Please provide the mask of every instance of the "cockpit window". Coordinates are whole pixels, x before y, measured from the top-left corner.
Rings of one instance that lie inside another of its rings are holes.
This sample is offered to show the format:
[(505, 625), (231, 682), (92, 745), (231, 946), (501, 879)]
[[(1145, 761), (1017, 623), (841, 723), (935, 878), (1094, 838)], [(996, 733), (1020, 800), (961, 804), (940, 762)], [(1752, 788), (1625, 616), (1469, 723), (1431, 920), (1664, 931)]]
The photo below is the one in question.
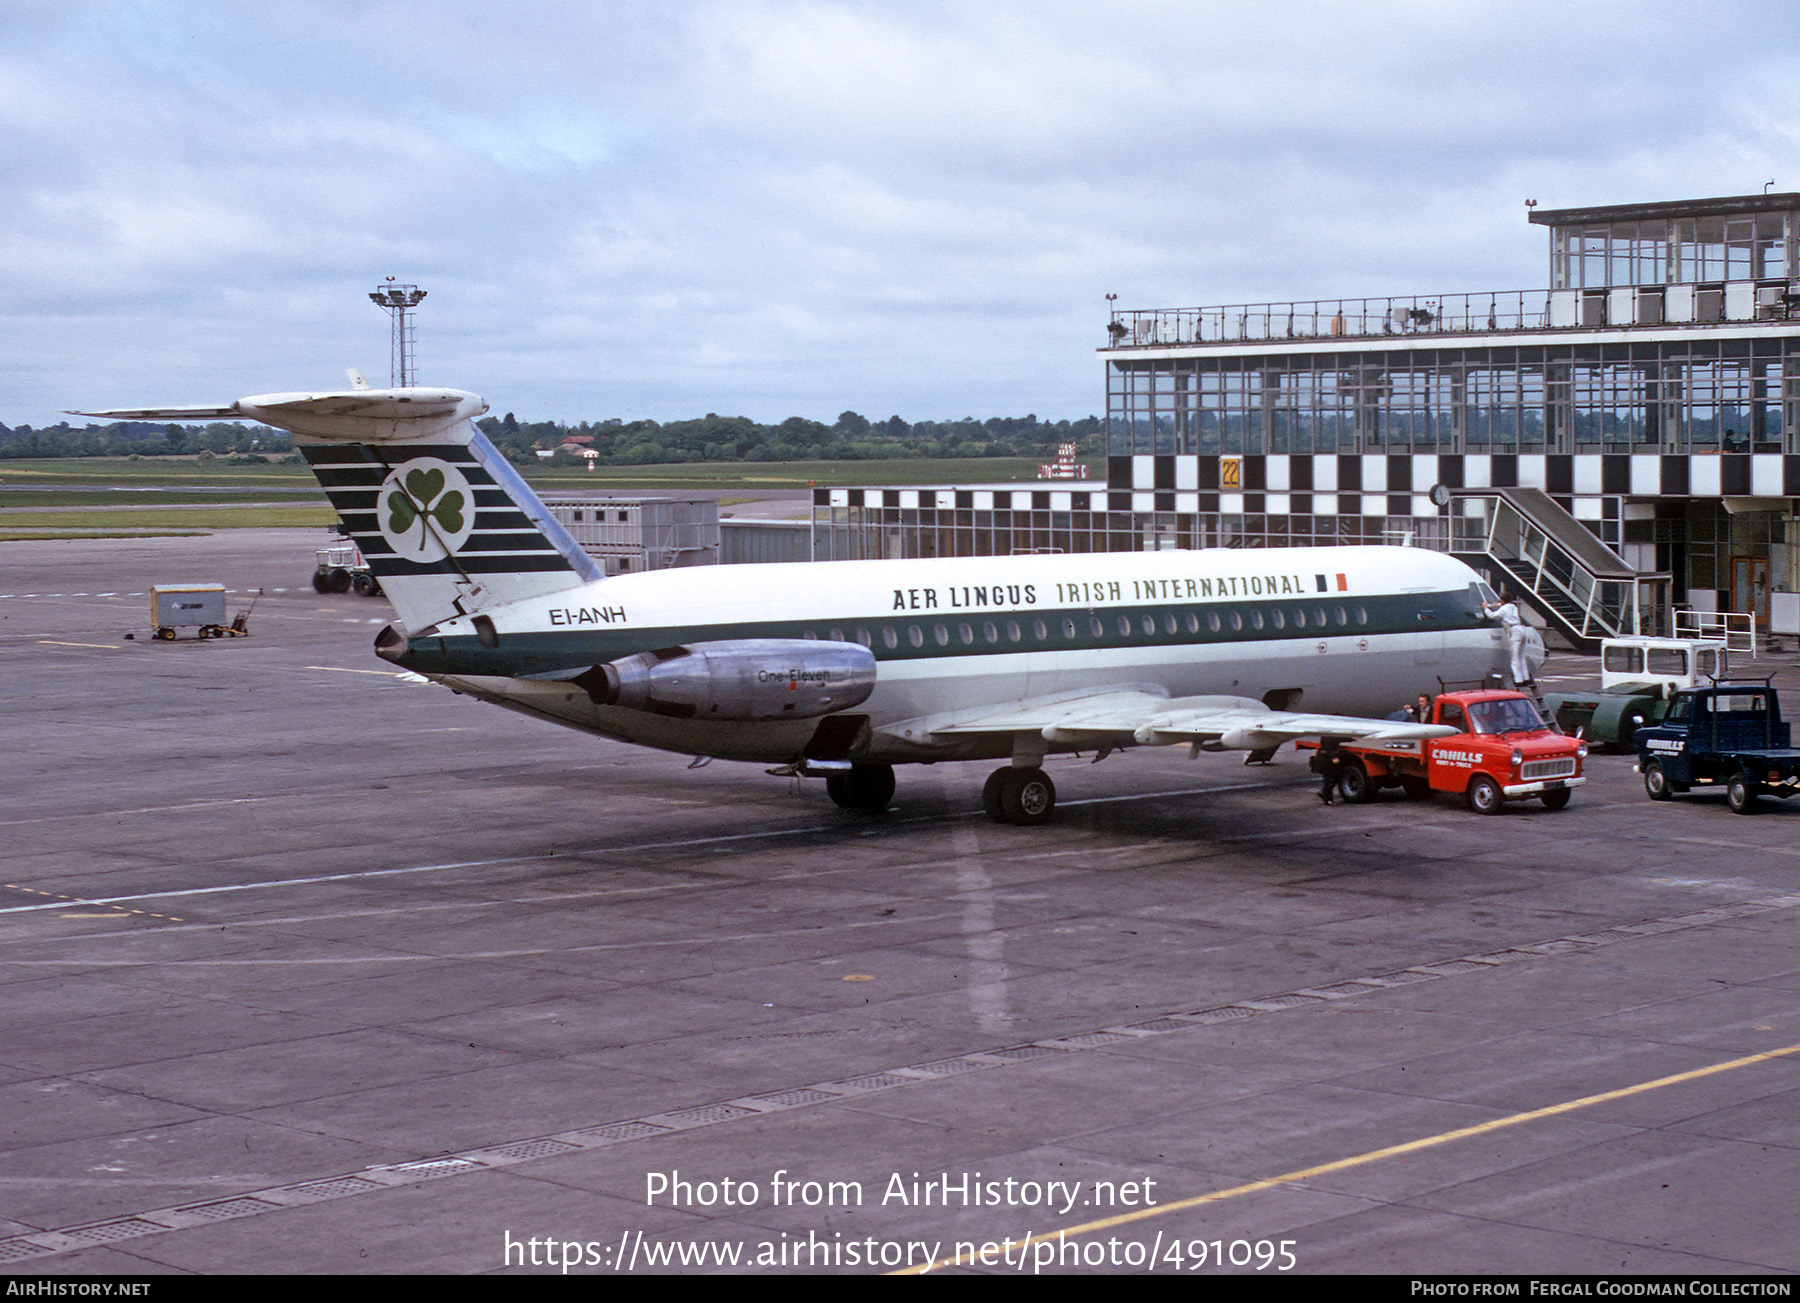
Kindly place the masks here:
[(1471, 703), (1468, 710), (1476, 733), (1494, 734), (1540, 730), (1546, 727), (1533, 704), (1522, 697)]

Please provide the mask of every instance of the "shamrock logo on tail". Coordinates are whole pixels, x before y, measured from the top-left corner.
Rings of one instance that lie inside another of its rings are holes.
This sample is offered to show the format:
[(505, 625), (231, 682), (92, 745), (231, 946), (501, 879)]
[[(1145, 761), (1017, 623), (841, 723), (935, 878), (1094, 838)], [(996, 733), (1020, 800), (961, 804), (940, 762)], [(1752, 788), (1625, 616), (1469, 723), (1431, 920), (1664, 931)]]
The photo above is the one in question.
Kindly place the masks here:
[(440, 469), (408, 471), (387, 499), (388, 532), (394, 535), (405, 535), (416, 521), (420, 527), (419, 549), (427, 547), (430, 520), (436, 520), (445, 534), (456, 535), (463, 531), (465, 500), (464, 493), (454, 489), (445, 492), (445, 476)]
[(475, 493), (467, 477), (456, 467), (438, 458), (420, 455), (389, 471), (376, 494), (376, 524), (396, 558), (429, 566), (456, 552), (469, 540), (476, 522)]

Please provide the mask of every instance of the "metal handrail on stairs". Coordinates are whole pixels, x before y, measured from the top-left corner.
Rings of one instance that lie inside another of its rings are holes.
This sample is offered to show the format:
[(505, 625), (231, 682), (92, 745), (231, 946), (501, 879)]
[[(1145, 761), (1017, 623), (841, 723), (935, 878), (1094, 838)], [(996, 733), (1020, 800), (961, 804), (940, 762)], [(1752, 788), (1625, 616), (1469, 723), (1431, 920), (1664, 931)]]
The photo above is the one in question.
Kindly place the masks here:
[(1638, 598), (1640, 575), (1546, 493), (1528, 488), (1451, 490), (1454, 499), (1480, 501), (1483, 511), (1478, 550), (1506, 575), (1515, 591), (1579, 647), (1590, 648), (1604, 638), (1635, 635), (1641, 626)]

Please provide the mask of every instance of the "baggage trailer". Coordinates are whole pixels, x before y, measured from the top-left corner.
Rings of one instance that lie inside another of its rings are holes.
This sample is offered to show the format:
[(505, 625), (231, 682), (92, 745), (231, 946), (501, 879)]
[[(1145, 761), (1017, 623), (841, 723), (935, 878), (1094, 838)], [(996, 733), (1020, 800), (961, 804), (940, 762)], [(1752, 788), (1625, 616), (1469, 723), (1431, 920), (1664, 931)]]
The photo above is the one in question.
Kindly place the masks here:
[(1778, 693), (1766, 679), (1716, 684), (1675, 694), (1661, 723), (1638, 730), (1639, 769), (1649, 799), (1662, 801), (1697, 787), (1725, 788), (1729, 809), (1738, 814), (1755, 814), (1760, 797), (1766, 795), (1786, 799), (1800, 793), (1800, 751), (1791, 748), (1790, 725), (1781, 719)]
[[(1540, 716), (1531, 698), (1513, 690), (1444, 691), (1433, 704), (1431, 723), (1459, 728), (1459, 735), (1419, 740), (1373, 740), (1340, 744), (1342, 763), (1337, 792), (1352, 802), (1372, 802), (1383, 787), (1399, 787), (1415, 798), (1442, 791), (1462, 797), (1472, 809), (1483, 814), (1500, 814), (1506, 802), (1537, 798), (1551, 811), (1567, 806), (1574, 788), (1586, 782), (1581, 770), (1588, 749), (1584, 741), (1555, 732)], [(1316, 749), (1319, 743), (1301, 742), (1296, 747)]]
[(241, 612), (227, 624), (225, 613), (225, 587), (221, 584), (189, 584), (157, 584), (150, 589), (151, 622), (156, 640), (175, 640), (179, 629), (194, 628), (199, 639), (247, 636), (248, 611)]

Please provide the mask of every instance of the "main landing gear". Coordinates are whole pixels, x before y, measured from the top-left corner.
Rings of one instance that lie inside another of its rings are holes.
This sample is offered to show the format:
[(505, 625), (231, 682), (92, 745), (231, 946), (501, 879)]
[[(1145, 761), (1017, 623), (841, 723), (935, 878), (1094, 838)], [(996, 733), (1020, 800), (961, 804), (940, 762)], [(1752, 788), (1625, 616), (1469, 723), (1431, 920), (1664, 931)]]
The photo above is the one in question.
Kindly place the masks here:
[(1028, 826), (1046, 824), (1053, 815), (1056, 796), (1053, 782), (1041, 768), (1008, 766), (995, 771), (986, 782), (983, 793), (983, 806), (988, 815), (994, 822)]

